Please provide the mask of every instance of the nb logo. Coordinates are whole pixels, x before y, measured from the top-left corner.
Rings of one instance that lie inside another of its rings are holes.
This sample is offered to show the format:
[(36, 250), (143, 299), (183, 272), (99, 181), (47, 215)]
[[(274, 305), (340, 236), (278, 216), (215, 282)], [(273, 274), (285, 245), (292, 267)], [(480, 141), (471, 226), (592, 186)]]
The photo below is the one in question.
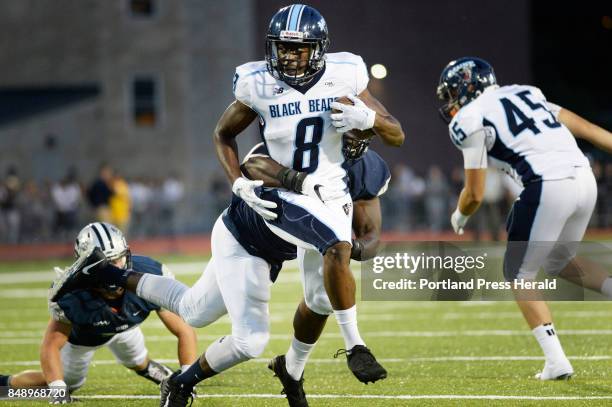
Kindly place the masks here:
[(275, 87), (273, 91), (274, 94), (277, 95), (282, 94), (284, 91), (284, 87)]

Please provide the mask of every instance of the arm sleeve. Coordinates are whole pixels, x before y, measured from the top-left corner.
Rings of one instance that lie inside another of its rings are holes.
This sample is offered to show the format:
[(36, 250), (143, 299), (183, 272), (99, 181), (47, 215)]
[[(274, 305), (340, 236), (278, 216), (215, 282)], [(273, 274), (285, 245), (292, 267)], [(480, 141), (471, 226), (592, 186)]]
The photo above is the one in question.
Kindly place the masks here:
[(367, 87), (369, 82), (369, 78), (366, 64), (361, 57), (358, 57), (356, 68), (356, 83), (355, 94), (358, 95), (364, 91)]
[(464, 159), (464, 169), (480, 169), (487, 168), (487, 162), (486, 135), (486, 131), (484, 128), (469, 135), (463, 142), (461, 148)]
[(233, 91), (235, 99), (248, 106), (252, 108), (252, 102), (250, 93), (250, 89), (248, 81), (243, 73), (237, 69), (234, 75), (233, 80)]

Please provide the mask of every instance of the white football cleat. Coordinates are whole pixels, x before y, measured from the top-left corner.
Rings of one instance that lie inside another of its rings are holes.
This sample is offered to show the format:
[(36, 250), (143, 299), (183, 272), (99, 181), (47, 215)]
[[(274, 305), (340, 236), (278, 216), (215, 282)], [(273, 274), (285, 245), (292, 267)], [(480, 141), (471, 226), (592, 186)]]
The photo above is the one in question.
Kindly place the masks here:
[(546, 362), (543, 371), (535, 375), (535, 378), (539, 380), (568, 380), (573, 376), (574, 372), (569, 360), (566, 359), (557, 363), (552, 363)]

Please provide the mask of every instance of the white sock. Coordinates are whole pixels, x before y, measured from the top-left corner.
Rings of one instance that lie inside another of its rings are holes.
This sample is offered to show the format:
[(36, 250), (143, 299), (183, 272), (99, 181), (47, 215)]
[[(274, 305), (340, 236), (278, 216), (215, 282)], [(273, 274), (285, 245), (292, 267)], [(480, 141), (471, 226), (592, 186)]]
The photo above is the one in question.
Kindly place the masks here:
[(184, 294), (189, 288), (189, 287), (177, 280), (167, 277), (147, 273), (142, 275), (136, 288), (136, 294), (142, 298), (174, 313), (180, 315), (179, 305)]
[(356, 304), (352, 307), (345, 310), (335, 310), (333, 311), (345, 342), (345, 347), (347, 351), (358, 345), (366, 345), (360, 335), (357, 324), (357, 315)]
[(551, 323), (538, 326), (532, 330), (533, 333), (544, 353), (547, 362), (552, 363), (556, 363), (567, 360), (567, 358), (560, 343), (553, 324)]
[(600, 290), (602, 294), (609, 298), (612, 298), (612, 277), (608, 277), (603, 283)]
[(294, 337), (288, 351), (285, 356), (286, 364), (286, 370), (294, 380), (300, 380), (309, 356), (309, 355), (316, 344), (309, 344), (299, 341)]

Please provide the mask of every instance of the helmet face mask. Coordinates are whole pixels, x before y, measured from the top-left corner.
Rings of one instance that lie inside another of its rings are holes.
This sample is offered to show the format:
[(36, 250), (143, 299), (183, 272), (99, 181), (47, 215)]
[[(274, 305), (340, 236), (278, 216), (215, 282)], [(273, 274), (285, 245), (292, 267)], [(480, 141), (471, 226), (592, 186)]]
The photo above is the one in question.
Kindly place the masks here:
[(268, 31), (266, 41), (266, 63), (268, 72), (275, 78), (293, 86), (306, 84), (325, 67), (325, 53), (329, 45), (328, 33), (325, 21), (318, 11), (311, 7), (297, 4), (280, 9), (272, 18)]
[(437, 95), (439, 99), (444, 101), (445, 103), (439, 110), (443, 120), (448, 124), (461, 107), (466, 105), (479, 96), (487, 87), (497, 84), (492, 66), (481, 58), (465, 57), (450, 62), (442, 72), (437, 89)]
[[(79, 232), (75, 241), (74, 251), (77, 258), (82, 256), (94, 247), (99, 247), (102, 251), (108, 260), (114, 263), (125, 257), (123, 268), (127, 270), (132, 268), (131, 252), (124, 235), (118, 228), (111, 224), (103, 222), (96, 222), (87, 225)], [(118, 287), (111, 285), (100, 287), (110, 292), (116, 292)]]
[(342, 150), (344, 158), (349, 161), (352, 161), (360, 159), (368, 151), (369, 145), (372, 139), (371, 138), (365, 139), (360, 139), (354, 135), (349, 132), (343, 135), (343, 143)]

